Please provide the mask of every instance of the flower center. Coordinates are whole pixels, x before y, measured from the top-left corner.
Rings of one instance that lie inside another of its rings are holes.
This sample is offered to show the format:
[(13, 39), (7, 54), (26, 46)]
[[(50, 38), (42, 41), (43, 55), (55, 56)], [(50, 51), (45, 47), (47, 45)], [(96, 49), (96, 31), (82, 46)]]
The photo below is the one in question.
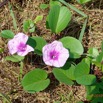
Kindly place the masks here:
[(18, 47), (18, 51), (21, 51), (22, 52), (26, 50), (27, 45), (21, 42)]
[(59, 54), (59, 52), (58, 52), (54, 50), (55, 51), (51, 51), (50, 54), (50, 59), (57, 60), (58, 60)]

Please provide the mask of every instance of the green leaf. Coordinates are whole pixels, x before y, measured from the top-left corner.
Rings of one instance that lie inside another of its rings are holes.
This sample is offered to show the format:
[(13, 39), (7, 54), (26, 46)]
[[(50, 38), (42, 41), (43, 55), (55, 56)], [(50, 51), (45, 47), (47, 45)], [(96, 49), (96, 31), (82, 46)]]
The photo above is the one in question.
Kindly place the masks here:
[(0, 48), (0, 53), (3, 53), (4, 51), (4, 49), (2, 48)]
[(43, 19), (43, 15), (39, 15), (35, 18), (34, 23), (38, 23), (37, 22), (42, 20)]
[(25, 58), (22, 56), (17, 55), (13, 55), (11, 56), (7, 56), (5, 59), (5, 60), (15, 62), (19, 62), (23, 60)]
[(53, 7), (51, 6), (57, 5), (62, 6), (62, 4), (58, 1), (54, 0), (56, 1), (50, 0), (50, 7)]
[(96, 87), (96, 82), (95, 84), (90, 86), (91, 85), (87, 86), (86, 87), (87, 95), (90, 95), (95, 94), (99, 92), (99, 88)]
[(103, 52), (101, 52), (96, 58), (96, 59), (92, 61), (95, 65), (101, 68), (102, 65), (103, 67), (103, 62), (102, 64), (103, 60)]
[(102, 78), (101, 82), (97, 82), (94, 84), (90, 86), (86, 86), (87, 95), (88, 94), (101, 94), (102, 91), (103, 93), (103, 80)]
[(96, 82), (96, 76), (94, 75), (88, 74), (90, 75), (84, 75), (76, 78), (77, 83), (79, 84), (86, 85), (90, 85)]
[(31, 33), (35, 31), (35, 26), (33, 21), (31, 20), (26, 20), (23, 24), (23, 28), (24, 32), (30, 32)]
[(101, 43), (101, 49), (103, 53), (103, 40)]
[(92, 0), (77, 0), (78, 3), (83, 4), (87, 3), (88, 2)]
[[(101, 81), (97, 82), (94, 84), (90, 86), (86, 86), (87, 96), (86, 98), (89, 100), (92, 100), (92, 103), (95, 103), (96, 102), (97, 103), (101, 102), (99, 103), (102, 103), (100, 98), (102, 97), (103, 93), (103, 78)], [(97, 102), (97, 97), (99, 99), (98, 102)], [(96, 100), (95, 102), (94, 102), (95, 98)], [(91, 97), (91, 98), (90, 99), (90, 97)], [(99, 100), (100, 100), (101, 101), (99, 101)]]
[(34, 48), (36, 47), (36, 41), (31, 37), (29, 37), (27, 43), (25, 44), (27, 44)]
[(50, 29), (48, 20), (49, 18), (49, 14), (46, 19), (46, 28), (49, 29)]
[(64, 37), (61, 39), (60, 40), (63, 44), (65, 48), (69, 49), (70, 53), (70, 58), (77, 58), (78, 56), (76, 55), (82, 55), (84, 51), (83, 47), (80, 41), (75, 38), (67, 36), (68, 37)]
[(88, 64), (85, 63), (85, 62), (81, 62), (75, 67), (74, 76), (75, 74), (75, 78), (77, 78), (87, 74), (89, 74), (90, 69), (88, 65)]
[(93, 94), (91, 95), (87, 95), (86, 98), (88, 101), (92, 100), (92, 99), (94, 95)]
[(64, 29), (65, 29), (69, 22), (70, 22), (71, 18), (71, 13), (68, 8), (67, 8), (64, 6), (60, 7), (59, 5), (54, 5), (53, 7), (52, 5), (50, 12), (49, 11), (49, 16), (48, 20), (49, 26), (52, 32), (54, 33), (58, 33), (62, 31)]
[(46, 71), (42, 70), (38, 68), (35, 69), (27, 73), (24, 77), (21, 83), (22, 83), (22, 85), (24, 89), (25, 90), (30, 93), (33, 93), (41, 91), (48, 87), (49, 83), (50, 85), (50, 80), (48, 79), (47, 78), (48, 75), (47, 75)]
[(58, 70), (58, 68), (54, 68), (53, 71), (53, 73), (56, 79), (59, 81), (68, 85), (73, 85), (74, 83), (69, 77), (67, 72), (69, 71), (64, 70), (59, 68)]
[(1, 31), (1, 32), (0, 36), (4, 38), (11, 39), (14, 37), (14, 33), (12, 31), (8, 30), (5, 30)]
[(102, 52), (97, 56), (96, 61), (97, 61), (101, 63), (103, 60), (103, 52)]
[(75, 66), (67, 62), (63, 67), (60, 68), (62, 69), (66, 72), (65, 73), (68, 77), (69, 78), (72, 80), (75, 80), (74, 72), (75, 70)]
[(71, 80), (75, 80), (74, 72), (75, 70), (75, 66), (74, 65), (70, 65), (72, 66), (67, 70), (67, 74), (68, 76)]
[(49, 5), (47, 4), (41, 4), (40, 7), (40, 9), (44, 9), (48, 8)]
[(98, 49), (93, 47), (94, 48), (89, 48), (88, 53), (94, 58), (96, 58), (99, 54)]
[(103, 97), (94, 97), (91, 102), (92, 103), (103, 103)]
[(34, 36), (30, 38), (33, 38), (31, 39), (35, 40), (36, 44), (34, 52), (38, 54), (38, 55), (42, 55), (42, 49), (46, 44), (45, 38), (44, 40), (42, 37), (38, 37)]
[(82, 62), (85, 62), (88, 66), (90, 69), (90, 58), (86, 57), (88, 58), (84, 58), (83, 57)]
[(71, 58), (75, 58), (73, 59), (77, 58), (79, 58), (82, 57), (78, 54), (74, 52), (69, 51), (70, 57)]

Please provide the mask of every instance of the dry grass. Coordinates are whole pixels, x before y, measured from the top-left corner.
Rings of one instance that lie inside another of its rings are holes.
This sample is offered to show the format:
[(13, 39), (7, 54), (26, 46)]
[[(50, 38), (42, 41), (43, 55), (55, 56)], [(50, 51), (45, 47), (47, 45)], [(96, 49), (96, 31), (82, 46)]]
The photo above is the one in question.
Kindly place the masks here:
[[(0, 92), (1, 92), (9, 96), (12, 103), (55, 103), (53, 102), (58, 101), (61, 103), (77, 103), (77, 101), (84, 100), (85, 100), (85, 88), (82, 86), (72, 86), (74, 87), (67, 86), (63, 84), (60, 84), (56, 81), (52, 81), (50, 86), (44, 91), (34, 94), (29, 94), (24, 91), (23, 90), (18, 80), (19, 72), (19, 64), (17, 63), (6, 62), (4, 59), (5, 56), (8, 55), (8, 51), (6, 43), (7, 43), (7, 40), (0, 38), (0, 47), (3, 47), (5, 51), (4, 53), (0, 54)], [(12, 18), (11, 18), (9, 9), (8, 4), (0, 8), (0, 31), (4, 30), (5, 29), (9, 29), (16, 33), (18, 32), (22, 32), (23, 28), (22, 25), (24, 20), (30, 19), (34, 20), (37, 15), (44, 15), (44, 17), (43, 21), (39, 22), (37, 25), (37, 29), (35, 33), (29, 34), (27, 35), (38, 35), (43, 37), (47, 40), (51, 40), (52, 38), (50, 31), (47, 30), (45, 26), (45, 18), (48, 12), (48, 10), (41, 10), (39, 7), (40, 4), (46, 2), (46, 0), (39, 0), (41, 1), (35, 0), (11, 0), (11, 4), (13, 5), (13, 9), (15, 16), (17, 22), (18, 30), (16, 31), (13, 26)], [(76, 3), (72, 4), (81, 10), (83, 10), (89, 17), (87, 28), (85, 34), (85, 36), (83, 40), (84, 41), (83, 43), (85, 47), (89, 47), (94, 46), (99, 48), (103, 37), (103, 4), (102, 0), (95, 0), (93, 3), (89, 4), (84, 7), (81, 6)], [(77, 37), (80, 32), (80, 27), (81, 29), (82, 22), (78, 22), (77, 19), (79, 17), (76, 13), (72, 12), (73, 14), (72, 22), (71, 23), (69, 27), (62, 33), (64, 36), (67, 35), (71, 35)], [(35, 63), (34, 64), (30, 65), (31, 64), (27, 61), (24, 67), (24, 74), (29, 71), (40, 65)], [(36, 58), (35, 62), (38, 60)]]

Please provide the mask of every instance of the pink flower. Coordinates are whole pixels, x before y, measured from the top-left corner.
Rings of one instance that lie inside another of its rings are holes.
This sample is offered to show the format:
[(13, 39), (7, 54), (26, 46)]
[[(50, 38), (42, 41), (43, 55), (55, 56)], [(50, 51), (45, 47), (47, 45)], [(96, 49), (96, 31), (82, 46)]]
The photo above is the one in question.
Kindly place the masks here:
[(9, 40), (8, 45), (8, 47), (10, 54), (15, 54), (16, 53), (21, 56), (24, 56), (28, 54), (30, 52), (35, 50), (30, 46), (26, 44), (27, 40), (28, 40), (28, 36), (22, 33), (17, 33), (19, 34), (15, 35), (13, 39)]
[(51, 43), (44, 46), (42, 51), (43, 53), (43, 60), (45, 63), (45, 64), (56, 67), (60, 67), (64, 66), (66, 62), (69, 57), (69, 51), (65, 48), (64, 48), (62, 43), (58, 41), (55, 41)]

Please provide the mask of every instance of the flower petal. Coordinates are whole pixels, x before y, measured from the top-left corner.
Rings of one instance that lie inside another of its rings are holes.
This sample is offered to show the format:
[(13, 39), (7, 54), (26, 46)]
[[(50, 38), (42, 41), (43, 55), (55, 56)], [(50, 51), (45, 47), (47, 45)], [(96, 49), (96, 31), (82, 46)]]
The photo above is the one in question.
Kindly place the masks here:
[(7, 43), (10, 54), (15, 54), (17, 52), (17, 48), (18, 44), (15, 40), (16, 39), (11, 39), (10, 41), (9, 39), (8, 45)]
[(44, 61), (46, 65), (53, 66), (53, 65), (49, 59), (45, 60), (47, 59), (43, 59), (43, 61)]
[[(43, 60), (45, 63), (46, 64), (51, 66), (60, 67), (64, 66), (69, 56), (69, 51), (65, 48), (64, 48), (62, 43), (58, 41), (55, 41), (51, 43), (44, 46), (42, 50), (43, 54)], [(50, 53), (51, 55), (51, 52), (53, 57), (51, 57)], [(56, 54), (60, 53), (59, 54), (59, 55)], [(56, 58), (58, 59), (55, 59)]]
[(30, 46), (28, 44), (25, 51), (17, 51), (17, 54), (21, 56), (24, 56), (28, 54), (30, 52), (35, 50)]
[(52, 64), (52, 66), (57, 67), (61, 67), (60, 63), (58, 62), (60, 61), (56, 61), (54, 60)]
[(32, 46), (27, 45), (27, 51), (29, 52), (34, 51), (34, 48), (30, 47)]
[(46, 45), (44, 48), (43, 46), (43, 60), (45, 63), (46, 64), (52, 66), (52, 63), (50, 62), (50, 58), (48, 53), (50, 52), (48, 50)]
[(60, 67), (64, 66), (66, 62), (69, 57), (69, 51), (67, 49), (63, 48), (60, 55), (58, 60)]
[(15, 41), (18, 41), (19, 44), (21, 42), (26, 43), (28, 39), (28, 36), (23, 33), (19, 33), (14, 36)]

